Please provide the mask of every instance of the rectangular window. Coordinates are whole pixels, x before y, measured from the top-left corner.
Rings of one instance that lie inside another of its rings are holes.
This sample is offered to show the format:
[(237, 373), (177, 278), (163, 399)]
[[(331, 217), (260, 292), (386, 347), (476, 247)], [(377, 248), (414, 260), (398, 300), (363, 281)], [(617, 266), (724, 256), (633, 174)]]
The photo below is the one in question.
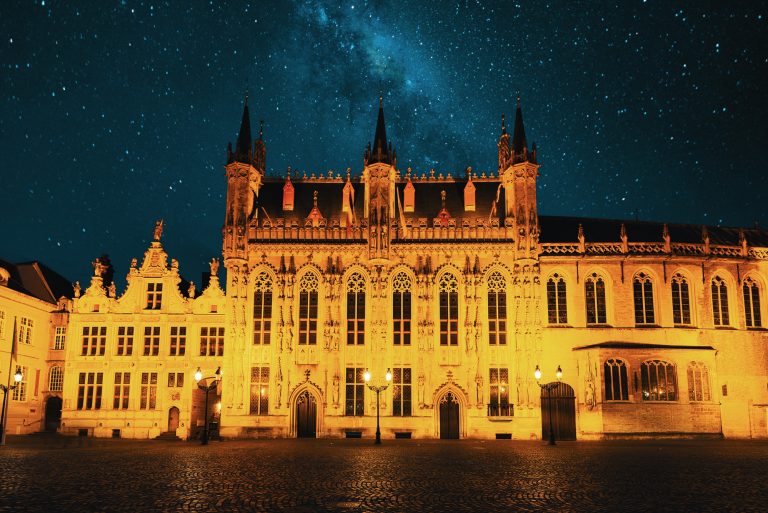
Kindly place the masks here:
[(440, 292), (439, 297), (440, 321), (440, 346), (458, 346), (458, 292)]
[(586, 312), (587, 322), (588, 325), (601, 324), (606, 324), (607, 320), (606, 307), (605, 284), (602, 278), (592, 276), (589, 278), (585, 285)]
[(512, 407), (509, 402), (509, 389), (508, 368), (492, 368), (489, 370), (490, 396), (490, 402), (488, 406), (488, 416), (513, 416)]
[(223, 356), (224, 338), (224, 327), (202, 327), (200, 334), (200, 356)]
[(672, 288), (673, 316), (673, 323), (676, 325), (691, 325), (691, 323), (689, 289), (687, 281), (676, 276), (677, 277), (673, 277)]
[(170, 329), (170, 356), (181, 356), (185, 355), (186, 339), (186, 326), (172, 326)]
[(254, 327), (253, 344), (267, 345), (270, 344), (272, 308), (272, 291), (261, 291), (254, 292)]
[(506, 293), (503, 291), (490, 291), (488, 294), (488, 312), (489, 334), (489, 345), (506, 345), (506, 325), (507, 321), (506, 302)]
[(407, 346), (411, 344), (411, 291), (397, 291), (393, 293), (393, 329), (394, 345), (398, 345)]
[(66, 327), (60, 326), (55, 328), (54, 346), (53, 349), (56, 350), (63, 350), (65, 346), (66, 332)]
[(144, 333), (144, 341), (143, 356), (159, 356), (160, 334), (160, 326), (145, 326)]
[(364, 415), (364, 391), (365, 385), (363, 368), (346, 368), (346, 394), (345, 415), (350, 416), (360, 416)]
[(147, 294), (146, 309), (155, 310), (161, 309), (162, 299), (163, 283), (147, 283)]
[(88, 372), (79, 374), (78, 388), (77, 407), (78, 410), (84, 410), (101, 409), (103, 378), (103, 373)]
[(347, 292), (347, 345), (363, 345), (365, 336), (365, 294), (362, 290), (357, 292)]
[(117, 349), (117, 356), (128, 356), (132, 355), (134, 335), (134, 326), (118, 326)]
[(185, 379), (184, 378), (184, 373), (180, 372), (169, 372), (168, 375), (168, 388), (183, 388)]
[(20, 322), (18, 326), (18, 339), (17, 337), (18, 344), (23, 344), (30, 345), (32, 341), (33, 320), (25, 317), (21, 317)]
[(412, 412), (412, 373), (411, 368), (394, 368), (392, 373), (393, 399), (393, 416), (411, 416)]
[(310, 291), (301, 291), (299, 299), (299, 345), (316, 345), (317, 341), (318, 305), (318, 294), (315, 289)]
[(252, 367), (251, 378), (251, 390), (250, 415), (268, 415), (269, 411), (269, 367)]
[(24, 366), (16, 366), (16, 371), (21, 371), (22, 375), (22, 381), (18, 383), (18, 385), (13, 391), (12, 398), (14, 401), (18, 401), (22, 402), (27, 400), (28, 367)]
[(90, 327), (83, 327), (82, 334), (82, 346), (81, 355), (93, 356), (97, 355), (102, 356), (105, 354), (106, 344), (106, 326), (92, 326)]
[(130, 372), (115, 372), (114, 389), (113, 409), (128, 409), (129, 405), (130, 379)]
[(49, 391), (54, 391), (61, 392), (63, 389), (63, 368), (60, 366), (54, 366), (50, 368), (49, 375)]
[(149, 409), (156, 409), (157, 387), (157, 381), (158, 373), (154, 372), (142, 373), (141, 382), (140, 409), (144, 410)]

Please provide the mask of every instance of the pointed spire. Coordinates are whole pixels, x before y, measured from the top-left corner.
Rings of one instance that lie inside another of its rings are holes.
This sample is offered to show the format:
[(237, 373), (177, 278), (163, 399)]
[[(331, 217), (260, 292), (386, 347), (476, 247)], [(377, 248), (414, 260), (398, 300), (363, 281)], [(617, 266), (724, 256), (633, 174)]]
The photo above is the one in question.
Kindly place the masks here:
[(236, 143), (234, 153), (229, 155), (228, 162), (230, 163), (235, 161), (245, 163), (250, 163), (252, 159), (251, 140), (250, 118), (248, 106), (248, 93), (246, 92), (242, 119), (239, 134)]
[(512, 138), (512, 153), (514, 162), (522, 162), (527, 160), (527, 143), (523, 121), (520, 96), (518, 94), (513, 137)]
[(383, 102), (383, 96), (380, 95), (379, 99), (380, 101), (376, 129), (373, 143), (371, 149), (365, 153), (368, 157), (365, 164), (375, 163), (379, 162), (389, 164), (393, 164), (393, 159), (392, 157), (393, 151), (387, 140), (384, 117)]

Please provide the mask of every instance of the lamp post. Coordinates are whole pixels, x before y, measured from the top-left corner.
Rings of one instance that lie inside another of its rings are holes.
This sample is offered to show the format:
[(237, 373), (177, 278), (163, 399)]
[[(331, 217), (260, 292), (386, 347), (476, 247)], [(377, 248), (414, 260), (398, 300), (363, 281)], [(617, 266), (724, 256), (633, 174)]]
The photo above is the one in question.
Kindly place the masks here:
[(552, 409), (552, 398), (551, 391), (558, 385), (562, 378), (563, 373), (561, 367), (558, 365), (556, 373), (557, 382), (553, 382), (541, 385), (540, 380), (543, 374), (537, 364), (534, 374), (537, 384), (543, 389), (547, 391), (549, 422), (549, 445), (556, 445), (556, 444), (553, 426)]
[(199, 366), (194, 375), (195, 380), (199, 389), (205, 392), (204, 429), (201, 441), (201, 445), (207, 445), (209, 440), (208, 400), (209, 392), (216, 389), (221, 379), (221, 367), (218, 368), (213, 376), (203, 378), (201, 370)]
[(3, 392), (3, 396), (2, 409), (0, 413), (0, 445), (5, 445), (6, 441), (6, 428), (7, 412), (8, 400), (7, 396), (9, 392), (15, 390), (21, 382), (23, 378), (22, 371), (18, 367), (13, 377), (14, 381), (14, 385), (4, 385), (0, 384), (0, 388)]
[(389, 368), (385, 375), (386, 384), (378, 386), (374, 386), (369, 383), (371, 379), (371, 373), (367, 370), (365, 371), (364, 376), (365, 381), (369, 389), (376, 392), (376, 433), (375, 444), (381, 444), (380, 421), (380, 393), (387, 389), (392, 378), (392, 374)]

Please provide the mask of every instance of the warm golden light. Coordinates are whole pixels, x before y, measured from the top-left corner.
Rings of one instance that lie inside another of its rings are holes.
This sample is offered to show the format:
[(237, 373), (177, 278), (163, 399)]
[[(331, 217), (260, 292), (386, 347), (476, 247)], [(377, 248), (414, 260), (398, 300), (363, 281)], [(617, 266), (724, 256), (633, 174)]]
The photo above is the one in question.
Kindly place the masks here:
[(23, 378), (23, 377), (22, 373), (20, 369), (17, 369), (16, 373), (14, 375), (14, 382), (17, 384), (21, 382)]
[(387, 371), (385, 377), (386, 381), (388, 382), (392, 380), (392, 374), (390, 370), (391, 369), (387, 369)]
[(367, 369), (364, 374), (364, 378), (365, 382), (369, 382), (371, 378), (371, 375), (369, 371)]
[(535, 378), (538, 382), (541, 378), (542, 374), (540, 369), (538, 365), (537, 365), (535, 370), (534, 373)]
[(222, 408), (222, 406), (221, 402), (217, 402), (215, 407), (217, 412), (220, 413)]
[(563, 373), (561, 368), (559, 364), (556, 373), (556, 377), (559, 382), (562, 379)]
[(202, 379), (202, 372), (200, 368), (199, 366), (194, 374), (195, 381), (198, 382)]

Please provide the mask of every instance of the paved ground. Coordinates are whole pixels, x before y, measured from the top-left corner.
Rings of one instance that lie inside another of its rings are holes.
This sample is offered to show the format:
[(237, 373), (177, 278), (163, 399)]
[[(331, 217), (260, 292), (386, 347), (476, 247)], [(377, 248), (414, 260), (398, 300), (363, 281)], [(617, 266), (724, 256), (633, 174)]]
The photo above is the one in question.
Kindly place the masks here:
[(101, 440), (77, 438), (9, 437), (9, 446), (0, 448), (0, 512), (48, 511), (119, 512), (160, 511), (261, 511), (295, 513), (326, 512), (460, 512), (555, 511), (768, 511), (768, 442), (740, 441), (572, 442), (550, 447), (537, 442), (385, 440), (382, 446), (375, 447), (370, 440), (267, 440), (212, 442), (207, 448), (188, 442)]

